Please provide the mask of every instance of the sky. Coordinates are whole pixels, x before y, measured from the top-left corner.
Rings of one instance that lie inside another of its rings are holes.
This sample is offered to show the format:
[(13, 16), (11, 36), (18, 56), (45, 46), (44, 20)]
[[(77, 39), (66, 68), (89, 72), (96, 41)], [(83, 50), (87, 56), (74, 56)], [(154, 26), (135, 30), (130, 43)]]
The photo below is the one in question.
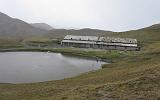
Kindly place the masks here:
[(78, 29), (83, 28), (87, 28), (100, 29), (114, 31), (121, 32), (119, 31), (124, 31), (133, 30), (141, 28), (155, 24), (160, 23), (160, 0), (0, 0), (0, 12), (4, 13), (12, 17), (20, 19), (29, 23), (46, 23), (56, 28), (74, 28)]

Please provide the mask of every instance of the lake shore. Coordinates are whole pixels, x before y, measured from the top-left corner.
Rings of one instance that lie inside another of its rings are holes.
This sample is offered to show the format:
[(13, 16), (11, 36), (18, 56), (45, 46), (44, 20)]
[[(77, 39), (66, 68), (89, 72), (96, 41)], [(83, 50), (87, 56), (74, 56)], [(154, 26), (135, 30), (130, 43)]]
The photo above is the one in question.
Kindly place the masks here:
[(107, 64), (106, 62), (98, 61), (94, 59), (89, 59), (81, 57), (77, 57), (65, 56), (59, 53), (38, 52), (1, 52), (0, 55), (0, 65), (1, 63), (0, 70), (0, 83), (12, 83), (16, 84), (31, 83), (43, 82), (47, 81), (56, 80), (61, 80), (65, 78), (69, 78), (77, 76), (84, 73), (101, 69), (101, 67), (103, 64)]
[[(113, 60), (111, 61), (114, 62), (108, 65), (104, 65), (102, 69), (92, 72), (87, 73), (71, 78), (61, 80), (44, 82), (25, 84), (0, 84), (0, 99), (3, 100), (11, 100), (9, 99), (18, 100), (24, 99), (31, 100), (48, 100), (52, 99), (57, 100), (67, 99), (71, 100), (80, 99), (94, 100), (109, 99), (109, 98), (114, 99), (125, 99), (127, 98), (131, 100), (135, 95), (137, 100), (138, 98), (149, 99), (158, 99), (160, 91), (160, 85), (159, 81), (160, 77), (159, 71), (160, 71), (159, 63), (160, 55), (160, 42), (149, 44), (142, 49), (142, 51), (136, 52), (109, 51), (102, 51), (82, 50), (69, 48), (63, 49), (54, 49), (56, 48), (48, 49), (37, 49), (39, 50), (33, 48), (32, 51), (39, 52), (39, 51), (43, 52), (47, 52), (47, 51), (74, 55), (79, 56), (96, 57)], [(19, 48), (20, 49), (8, 50), (1, 50), (1, 52), (18, 51), (31, 51), (31, 49)], [(146, 92), (146, 88), (147, 90), (149, 92)]]
[(80, 48), (82, 49), (78, 48), (79, 49), (75, 48), (11, 48), (7, 49), (0, 49), (0, 52), (21, 52), (25, 51), (28, 52), (26, 51), (31, 52), (45, 52), (56, 53), (60, 53), (64, 55), (73, 56), (82, 57), (91, 59), (95, 59), (99, 61), (104, 61), (109, 63), (113, 63), (113, 60), (117, 59), (117, 57), (119, 57), (123, 55), (124, 55), (125, 52), (123, 51), (110, 51), (106, 50), (94, 49), (89, 50), (85, 48)]

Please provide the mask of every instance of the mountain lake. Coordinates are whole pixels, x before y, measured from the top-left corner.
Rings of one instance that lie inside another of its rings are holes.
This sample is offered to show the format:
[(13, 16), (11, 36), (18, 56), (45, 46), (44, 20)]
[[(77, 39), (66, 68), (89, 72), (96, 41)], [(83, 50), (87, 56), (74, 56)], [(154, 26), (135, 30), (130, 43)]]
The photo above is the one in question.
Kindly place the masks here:
[(27, 83), (42, 82), (47, 81), (58, 80), (62, 79), (69, 78), (79, 75), (83, 73), (92, 71), (100, 69), (103, 64), (107, 64), (106, 62), (100, 61), (95, 60), (97, 59), (92, 59), (79, 57), (67, 56), (60, 53), (56, 53), (38, 52), (1, 52), (0, 55), (0, 83)]

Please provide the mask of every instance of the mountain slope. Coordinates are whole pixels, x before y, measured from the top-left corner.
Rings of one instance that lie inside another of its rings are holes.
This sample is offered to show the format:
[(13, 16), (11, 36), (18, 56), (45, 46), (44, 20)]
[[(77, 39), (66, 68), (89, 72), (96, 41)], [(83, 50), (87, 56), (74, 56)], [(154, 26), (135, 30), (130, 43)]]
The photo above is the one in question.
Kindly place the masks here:
[(143, 42), (158, 41), (160, 40), (160, 24), (157, 24), (144, 28), (137, 30), (130, 31), (126, 32), (122, 32), (117, 36), (128, 37), (132, 38), (136, 38), (140, 41)]
[(31, 25), (36, 28), (38, 28), (46, 30), (53, 30), (54, 28), (49, 25), (45, 23), (32, 23)]
[(147, 27), (141, 29), (128, 31), (124, 32), (112, 32), (106, 33), (102, 36), (118, 37), (127, 38), (135, 38), (141, 43), (146, 43), (155, 41), (159, 41), (160, 39), (160, 24), (157, 24)]
[(25, 22), (21, 20), (9, 17), (8, 15), (1, 13), (0, 14), (0, 36), (7, 36), (12, 37), (10, 36), (22, 37), (29, 36), (38, 35), (42, 35), (46, 33), (47, 31), (37, 28), (36, 28)]
[(135, 38), (139, 41), (144, 43), (145, 42), (156, 41), (160, 40), (160, 24), (157, 24), (144, 28), (136, 30), (134, 30), (123, 32), (114, 32), (101, 30), (95, 29), (89, 29), (89, 28), (77, 30), (73, 29), (68, 30), (64, 29), (56, 29), (49, 31), (48, 35), (51, 37), (56, 38), (63, 38), (64, 36), (69, 34), (70, 35), (89, 35), (104, 36), (116, 37), (129, 38)]
[[(83, 74), (79, 76), (72, 78), (62, 80), (46, 82), (35, 83), (27, 84), (0, 84), (0, 100), (20, 100), (24, 99), (31, 100), (160, 100), (160, 25), (156, 24), (149, 27), (137, 30), (130, 31), (124, 32), (109, 32), (105, 31), (88, 29), (76, 30), (68, 30), (62, 29), (54, 30), (50, 31), (49, 35), (57, 38), (57, 36), (62, 37), (67, 34), (94, 35), (102, 35), (107, 36), (122, 37), (135, 38), (142, 43), (143, 43), (141, 51), (131, 51), (127, 52), (117, 51), (92, 51), (84, 49), (85, 50), (80, 49), (68, 48), (67, 49), (61, 48), (56, 51), (60, 52), (64, 51), (66, 55), (66, 53), (72, 54), (85, 55), (83, 56), (89, 55), (109, 59), (109, 55), (116, 56), (117, 59), (112, 62), (115, 62), (103, 66), (103, 69)], [(117, 57), (117, 54), (122, 55), (121, 58)]]
[(58, 38), (62, 38), (66, 35), (83, 35), (86, 36), (84, 35), (95, 36), (102, 36), (106, 34), (107, 33), (113, 33), (110, 31), (101, 30), (95, 29), (85, 28), (83, 29), (76, 30), (74, 29), (56, 29), (49, 31), (48, 35), (51, 37)]

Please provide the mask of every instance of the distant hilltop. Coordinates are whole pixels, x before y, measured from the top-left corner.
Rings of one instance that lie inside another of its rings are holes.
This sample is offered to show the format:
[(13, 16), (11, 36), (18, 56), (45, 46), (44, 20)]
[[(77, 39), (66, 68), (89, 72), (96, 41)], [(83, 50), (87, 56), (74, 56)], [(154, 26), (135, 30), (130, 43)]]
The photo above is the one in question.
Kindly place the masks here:
[(47, 33), (47, 31), (42, 29), (36, 28), (26, 22), (23, 21), (15, 18), (9, 17), (8, 15), (1, 13), (0, 14), (0, 36), (4, 36), (17, 37), (23, 37), (30, 36), (39, 35), (43, 35)]
[[(40, 37), (38, 36), (45, 37), (62, 39), (67, 35), (78, 35), (89, 36), (93, 36), (116, 37), (134, 38), (135, 38), (138, 40), (149, 40), (155, 38), (153, 39), (158, 40), (159, 38), (159, 34), (158, 34), (160, 31), (160, 24), (156, 24), (149, 27), (143, 28), (141, 29), (124, 32), (115, 32), (103, 30), (86, 28), (82, 29), (56, 29), (49, 25), (44, 23), (35, 23), (31, 24), (26, 22), (19, 19), (13, 18), (5, 14), (0, 12), (0, 37), (9, 37), (14, 38), (12, 37), (18, 38), (35, 37)], [(156, 34), (153, 34), (154, 33)]]
[(45, 23), (31, 23), (32, 26), (38, 28), (46, 30), (52, 30), (55, 29), (51, 26)]

